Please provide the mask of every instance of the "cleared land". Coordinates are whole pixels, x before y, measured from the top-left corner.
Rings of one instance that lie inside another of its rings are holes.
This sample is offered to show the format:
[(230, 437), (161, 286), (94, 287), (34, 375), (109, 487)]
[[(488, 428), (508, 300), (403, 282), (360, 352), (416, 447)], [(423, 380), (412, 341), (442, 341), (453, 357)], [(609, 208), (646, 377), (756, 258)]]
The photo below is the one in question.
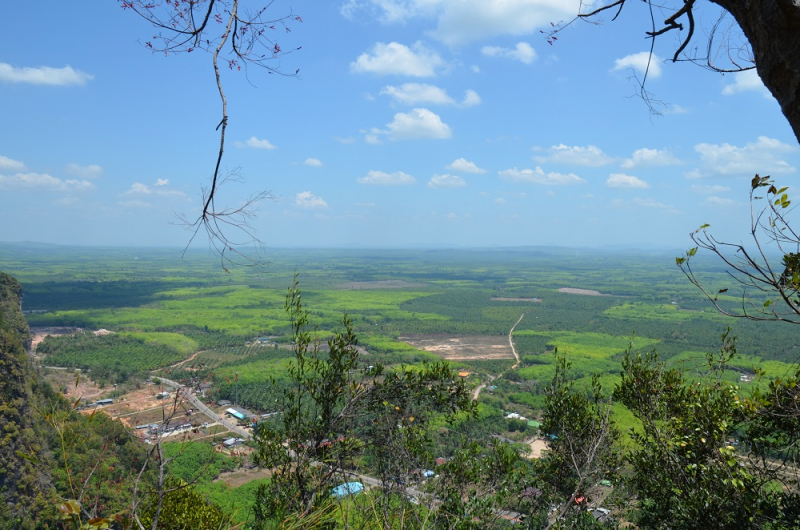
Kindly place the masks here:
[(564, 288), (559, 288), (558, 291), (564, 293), (581, 295), (592, 296), (613, 296), (610, 294), (605, 294), (598, 291), (594, 290), (575, 288), (570, 288), (566, 287)]
[(400, 337), (401, 340), (419, 349), (436, 354), (447, 360), (479, 360), (512, 359), (514, 355), (505, 336), (463, 336), (441, 335), (410, 335)]
[(414, 288), (425, 287), (425, 284), (408, 282), (404, 280), (378, 280), (376, 281), (350, 282), (336, 285), (336, 289), (362, 290), (367, 289), (393, 289)]
[(535, 303), (542, 302), (542, 299), (538, 298), (513, 297), (494, 297), (489, 300), (493, 301), (514, 302), (530, 302)]

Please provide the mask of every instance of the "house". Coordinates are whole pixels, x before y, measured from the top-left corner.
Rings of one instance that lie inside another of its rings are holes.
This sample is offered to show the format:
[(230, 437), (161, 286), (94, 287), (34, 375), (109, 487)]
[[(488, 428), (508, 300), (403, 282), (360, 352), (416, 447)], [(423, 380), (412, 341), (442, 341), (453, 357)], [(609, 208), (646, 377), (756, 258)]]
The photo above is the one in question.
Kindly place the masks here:
[(332, 491), (332, 496), (338, 498), (342, 498), (351, 495), (356, 495), (364, 490), (364, 485), (360, 482), (347, 482), (336, 487)]
[(228, 438), (222, 442), (224, 446), (228, 448), (233, 447), (241, 443), (243, 439), (239, 438)]
[(217, 405), (222, 407), (226, 407), (231, 405), (233, 403), (228, 400), (222, 399), (217, 402)]
[(103, 400), (98, 400), (96, 403), (97, 406), (103, 406), (113, 404), (113, 399), (101, 399)]
[(525, 417), (517, 413), (513, 412), (505, 416), (506, 419), (516, 419), (524, 421), (528, 421), (528, 418)]

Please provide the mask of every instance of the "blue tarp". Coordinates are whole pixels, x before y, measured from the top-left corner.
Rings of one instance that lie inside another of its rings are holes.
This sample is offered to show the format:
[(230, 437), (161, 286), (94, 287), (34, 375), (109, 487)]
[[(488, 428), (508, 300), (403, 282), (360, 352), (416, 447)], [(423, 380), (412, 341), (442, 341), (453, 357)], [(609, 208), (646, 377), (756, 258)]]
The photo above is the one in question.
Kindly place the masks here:
[(359, 482), (348, 482), (335, 487), (332, 491), (332, 496), (339, 498), (345, 497), (345, 496), (358, 494), (364, 490), (363, 484)]

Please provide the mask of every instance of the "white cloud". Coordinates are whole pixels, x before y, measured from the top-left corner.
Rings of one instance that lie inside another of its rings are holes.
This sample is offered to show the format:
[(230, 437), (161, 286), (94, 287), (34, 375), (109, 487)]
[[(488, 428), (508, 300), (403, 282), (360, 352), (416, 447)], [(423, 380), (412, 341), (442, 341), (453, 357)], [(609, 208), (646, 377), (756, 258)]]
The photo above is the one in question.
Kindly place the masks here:
[(621, 164), (621, 168), (630, 169), (641, 166), (658, 166), (677, 165), (682, 162), (666, 150), (651, 149), (647, 148), (643, 148), (635, 151), (631, 158), (624, 160)]
[(648, 77), (653, 78), (659, 78), (662, 72), (661, 63), (661, 59), (654, 54), (651, 56), (650, 52), (639, 52), (616, 60), (613, 70), (615, 71), (632, 69), (642, 76), (648, 68), (649, 62), (649, 68)]
[(249, 148), (265, 150), (272, 150), (278, 148), (266, 139), (259, 139), (253, 135), (245, 142), (238, 141), (233, 144), (239, 148)]
[(528, 169), (524, 169), (520, 170), (516, 168), (504, 170), (498, 173), (503, 179), (518, 182), (525, 182), (546, 185), (565, 185), (578, 184), (586, 182), (585, 180), (572, 173), (566, 174), (551, 172), (546, 174), (538, 165), (534, 170)]
[(158, 179), (154, 184), (156, 190), (143, 183), (139, 182), (134, 182), (128, 190), (123, 194), (130, 196), (153, 196), (163, 198), (175, 198), (187, 200), (191, 200), (184, 192), (177, 190), (164, 189), (169, 183), (169, 179)]
[(672, 214), (676, 215), (682, 212), (673, 205), (665, 204), (651, 199), (633, 198), (633, 204), (640, 207), (659, 210)]
[(452, 137), (452, 132), (449, 126), (441, 121), (440, 116), (424, 108), (416, 108), (407, 113), (396, 113), (393, 121), (386, 126), (388, 130), (384, 131), (372, 130), (373, 134), (379, 133), (388, 135), (391, 140), (424, 139), (446, 139)]
[(25, 83), (39, 85), (64, 86), (71, 85), (84, 85), (95, 77), (93, 75), (74, 69), (70, 66), (66, 66), (62, 68), (42, 67), (35, 68), (29, 67), (18, 68), (6, 63), (0, 63), (0, 82), (17, 83)]
[(427, 104), (450, 105), (455, 105), (456, 101), (447, 94), (446, 90), (434, 85), (417, 83), (405, 83), (399, 87), (391, 86), (387, 86), (382, 89), (380, 93), (391, 97), (397, 102), (408, 105)]
[(313, 167), (322, 167), (323, 163), (318, 159), (314, 158), (308, 158), (302, 163), (305, 165)]
[(24, 170), (25, 166), (22, 162), (0, 155), (0, 171), (19, 171)]
[(723, 198), (716, 196), (710, 196), (703, 201), (702, 205), (713, 206), (732, 206), (738, 204), (734, 200), (727, 198)]
[(466, 182), (460, 177), (447, 174), (442, 175), (434, 175), (428, 183), (428, 187), (435, 188), (457, 188), (466, 186)]
[(611, 174), (606, 181), (606, 186), (610, 188), (625, 189), (645, 189), (651, 187), (648, 183), (634, 176), (623, 174)]
[(125, 193), (126, 195), (143, 194), (147, 195), (152, 194), (152, 190), (148, 186), (144, 184), (139, 182), (134, 182), (131, 186)]
[(481, 50), (482, 55), (489, 57), (502, 57), (520, 61), (525, 64), (530, 64), (536, 59), (537, 55), (531, 45), (525, 42), (520, 42), (512, 49), (495, 46), (484, 46)]
[(362, 53), (350, 66), (351, 72), (360, 73), (373, 73), (379, 75), (400, 75), (414, 77), (432, 77), (436, 75), (436, 69), (443, 66), (444, 62), (437, 53), (427, 48), (420, 42), (415, 43), (411, 48), (402, 44), (395, 42), (387, 44), (378, 41), (373, 47), (370, 53)]
[(84, 191), (92, 189), (95, 187), (93, 183), (83, 180), (77, 180), (73, 179), (63, 180), (47, 174), (35, 173), (18, 173), (10, 176), (0, 175), (0, 189), (7, 190), (34, 191)]
[(327, 208), (328, 204), (320, 197), (313, 194), (309, 191), (305, 191), (296, 194), (295, 201), (295, 205), (302, 208), (308, 209), (323, 208)]
[(711, 194), (718, 193), (727, 192), (731, 190), (731, 188), (725, 186), (717, 185), (691, 185), (691, 191), (696, 193), (707, 194)]
[(462, 158), (457, 159), (447, 166), (445, 168), (453, 171), (465, 173), (480, 174), (484, 174), (488, 171), (479, 167), (473, 162), (469, 161), (462, 157)]
[(378, 134), (384, 133), (381, 131), (373, 128), (373, 132), (365, 135), (365, 142), (369, 144), (377, 145), (381, 145), (383, 143), (378, 136)]
[(478, 105), (483, 101), (478, 94), (474, 90), (468, 89), (465, 93), (464, 99), (462, 101), (461, 105), (464, 107), (470, 107)]
[[(612, 163), (614, 159), (608, 156), (600, 149), (594, 145), (590, 145), (585, 147), (577, 146), (568, 146), (563, 144), (559, 144), (546, 150), (546, 155), (533, 157), (537, 162), (544, 163), (550, 163), (585, 166), (592, 167), (598, 167)], [(542, 151), (542, 148), (535, 147), (533, 151)]]
[(415, 183), (416, 179), (410, 175), (400, 171), (391, 173), (387, 173), (380, 171), (371, 171), (364, 177), (357, 178), (357, 182), (368, 185), (407, 185)]
[(695, 151), (699, 154), (704, 165), (709, 171), (724, 175), (745, 175), (750, 176), (754, 174), (782, 174), (795, 172), (797, 169), (781, 158), (785, 154), (797, 152), (797, 147), (761, 135), (755, 143), (749, 143), (742, 147), (734, 146), (726, 143), (722, 144), (712, 144), (702, 143), (695, 146)]
[(103, 168), (97, 164), (93, 164), (86, 166), (81, 166), (75, 163), (71, 163), (66, 165), (66, 172), (79, 177), (90, 179), (95, 179), (101, 177), (103, 173)]
[(505, 204), (506, 202), (506, 200), (504, 198), (500, 197), (496, 198), (495, 198), (493, 202), (496, 204)]
[(727, 96), (749, 91), (757, 92), (770, 99), (771, 95), (763, 83), (755, 69), (734, 73), (734, 81), (724, 86), (722, 90), (722, 94)]
[(549, 27), (551, 22), (573, 18), (577, 5), (561, 0), (506, 0), (498, 1), (476, 0), (445, 1), (441, 0), (434, 3), (439, 7), (437, 28), (431, 35), (449, 45), (454, 46), (502, 35), (517, 36), (530, 34), (539, 29)]

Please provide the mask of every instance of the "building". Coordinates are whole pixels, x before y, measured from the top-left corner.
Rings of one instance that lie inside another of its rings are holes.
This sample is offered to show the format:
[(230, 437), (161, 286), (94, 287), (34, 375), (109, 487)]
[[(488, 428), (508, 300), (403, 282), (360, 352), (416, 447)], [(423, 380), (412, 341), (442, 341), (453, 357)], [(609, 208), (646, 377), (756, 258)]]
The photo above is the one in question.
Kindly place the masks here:
[(347, 482), (336, 487), (332, 491), (332, 496), (338, 498), (342, 498), (351, 495), (356, 495), (364, 490), (364, 485), (360, 482)]
[(245, 420), (246, 416), (241, 412), (233, 408), (227, 408), (225, 412), (230, 415), (239, 420)]

